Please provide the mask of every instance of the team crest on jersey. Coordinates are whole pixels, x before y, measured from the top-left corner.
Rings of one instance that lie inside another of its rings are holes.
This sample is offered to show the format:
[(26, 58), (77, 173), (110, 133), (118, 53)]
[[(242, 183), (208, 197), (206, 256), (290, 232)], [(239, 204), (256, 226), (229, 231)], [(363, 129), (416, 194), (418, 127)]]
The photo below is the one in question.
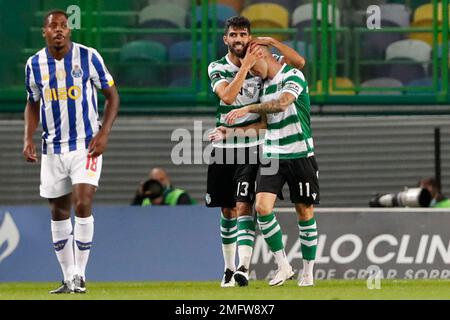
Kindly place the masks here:
[(83, 71), (78, 65), (74, 65), (74, 66), (71, 72), (72, 76), (73, 77), (75, 78), (79, 78), (83, 76)]

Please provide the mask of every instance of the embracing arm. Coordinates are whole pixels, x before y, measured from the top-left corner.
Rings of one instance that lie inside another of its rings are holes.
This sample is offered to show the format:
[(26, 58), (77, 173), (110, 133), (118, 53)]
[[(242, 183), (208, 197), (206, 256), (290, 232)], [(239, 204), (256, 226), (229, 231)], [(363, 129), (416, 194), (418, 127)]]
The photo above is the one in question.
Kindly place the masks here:
[(258, 37), (251, 41), (256, 44), (268, 46), (272, 46), (276, 48), (284, 58), (284, 62), (291, 66), (296, 68), (301, 69), (305, 66), (306, 62), (305, 58), (300, 55), (297, 51), (285, 44), (273, 38), (269, 37)]
[(240, 127), (229, 127), (221, 126), (214, 129), (209, 135), (209, 141), (218, 141), (226, 139), (233, 137), (240, 137), (238, 138), (247, 137), (255, 137), (262, 133), (267, 127), (267, 117), (265, 114), (261, 114), (261, 118), (259, 122), (253, 123), (246, 126)]
[(249, 113), (258, 113), (262, 114), (275, 113), (282, 112), (286, 110), (288, 106), (294, 102), (296, 98), (292, 93), (285, 92), (280, 95), (280, 98), (257, 104), (254, 104), (243, 107), (239, 109), (235, 109), (228, 113), (225, 118), (225, 122), (229, 124), (233, 124), (237, 118), (241, 117)]

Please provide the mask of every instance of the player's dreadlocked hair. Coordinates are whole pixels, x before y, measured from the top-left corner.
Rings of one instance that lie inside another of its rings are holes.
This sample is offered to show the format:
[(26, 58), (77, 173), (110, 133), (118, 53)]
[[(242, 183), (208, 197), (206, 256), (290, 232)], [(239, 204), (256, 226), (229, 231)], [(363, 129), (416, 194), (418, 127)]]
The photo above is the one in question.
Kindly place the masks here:
[(236, 29), (247, 29), (249, 34), (251, 34), (250, 23), (250, 22), (246, 17), (242, 16), (234, 16), (227, 19), (225, 26), (224, 34), (227, 35), (229, 28), (232, 27)]

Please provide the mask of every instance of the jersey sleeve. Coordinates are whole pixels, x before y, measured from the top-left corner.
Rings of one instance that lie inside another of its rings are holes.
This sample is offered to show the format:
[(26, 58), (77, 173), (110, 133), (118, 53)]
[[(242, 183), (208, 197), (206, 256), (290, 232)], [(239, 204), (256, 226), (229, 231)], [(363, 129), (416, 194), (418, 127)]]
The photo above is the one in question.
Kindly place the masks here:
[(25, 82), (27, 94), (27, 100), (31, 102), (37, 102), (40, 100), (41, 94), (39, 89), (36, 83), (32, 67), (31, 58), (30, 59), (29, 58), (25, 67)]
[(303, 90), (306, 90), (307, 86), (306, 80), (302, 72), (297, 69), (294, 68), (287, 72), (284, 78), (281, 93), (287, 92), (293, 94), (297, 100), (297, 97), (301, 94)]
[(91, 66), (90, 70), (93, 70), (91, 78), (95, 85), (99, 89), (105, 89), (114, 86), (114, 80), (112, 76), (104, 63), (103, 59), (96, 49), (92, 49), (91, 53), (92, 55), (90, 60)]
[(215, 90), (218, 84), (224, 82), (228, 82), (228, 81), (225, 76), (223, 71), (220, 67), (221, 65), (217, 63), (211, 63), (208, 67), (208, 75), (210, 79), (213, 92), (215, 92)]

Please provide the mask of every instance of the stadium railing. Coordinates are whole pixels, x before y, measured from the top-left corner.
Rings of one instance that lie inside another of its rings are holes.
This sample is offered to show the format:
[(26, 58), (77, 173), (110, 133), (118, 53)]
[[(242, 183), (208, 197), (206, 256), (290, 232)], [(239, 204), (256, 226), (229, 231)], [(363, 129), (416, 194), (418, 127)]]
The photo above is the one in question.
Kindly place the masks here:
[[(307, 64), (304, 71), (309, 83), (312, 103), (321, 105), (338, 104), (420, 104), (448, 104), (450, 100), (448, 75), (449, 71), (448, 25), (449, 21), (448, 0), (442, 0), (440, 6), (438, 0), (432, 0), (433, 8), (433, 21), (431, 27), (384, 27), (377, 29), (342, 25), (336, 21), (336, 9), (339, 4), (334, 0), (314, 1), (313, 2), (312, 23), (302, 30), (304, 35), (308, 35), (312, 50), (305, 53)], [(122, 99), (123, 112), (150, 112), (158, 110), (155, 106), (166, 108), (182, 106), (194, 110), (215, 105), (217, 100), (210, 90), (207, 70), (209, 62), (221, 57), (220, 44), (223, 27), (218, 25), (215, 7), (218, 1), (193, 0), (185, 20), (198, 23), (185, 24), (184, 28), (151, 28), (141, 27), (136, 23), (139, 10), (135, 8), (128, 10), (108, 10), (110, 1), (101, 0), (95, 1), (80, 0), (82, 23), (81, 29), (73, 31), (73, 40), (95, 48), (104, 56), (106, 63), (115, 76)], [(361, 36), (369, 32), (380, 33), (421, 33), (426, 32), (432, 34), (432, 60), (423, 62), (431, 65), (431, 86), (404, 86), (396, 88), (403, 94), (391, 94), (392, 87), (361, 87), (360, 66), (385, 66), (409, 62), (367, 59), (361, 55)], [(192, 45), (191, 61), (144, 61), (141, 65), (149, 70), (170, 70), (182, 66), (190, 70), (188, 80), (182, 85), (170, 86), (168, 81), (162, 81), (154, 85), (143, 85), (139, 86), (121, 85), (119, 54), (121, 49), (128, 41), (152, 36), (175, 35), (194, 44), (200, 42), (202, 46)], [(22, 111), (25, 93), (23, 87), (23, 69), (26, 58), (41, 48), (44, 44), (40, 36), (41, 28), (39, 24), (48, 7), (41, 0), (41, 5), (34, 15), (34, 23), (29, 29), (28, 39), (19, 54), (21, 60), (16, 62), (18, 73), (6, 83), (1, 83), (0, 96), (1, 112)], [(289, 39), (295, 48), (298, 41), (304, 41), (296, 27), (286, 28), (256, 28), (252, 30), (255, 36), (272, 35), (280, 34)], [(354, 86), (349, 94), (349, 87), (340, 87), (336, 79), (344, 77), (350, 79)], [(104, 20), (129, 22), (112, 26), (104, 23)], [(364, 92), (384, 92), (375, 97)], [(319, 92), (316, 84), (321, 80), (321, 87)], [(39, 46), (36, 41), (42, 41)]]

